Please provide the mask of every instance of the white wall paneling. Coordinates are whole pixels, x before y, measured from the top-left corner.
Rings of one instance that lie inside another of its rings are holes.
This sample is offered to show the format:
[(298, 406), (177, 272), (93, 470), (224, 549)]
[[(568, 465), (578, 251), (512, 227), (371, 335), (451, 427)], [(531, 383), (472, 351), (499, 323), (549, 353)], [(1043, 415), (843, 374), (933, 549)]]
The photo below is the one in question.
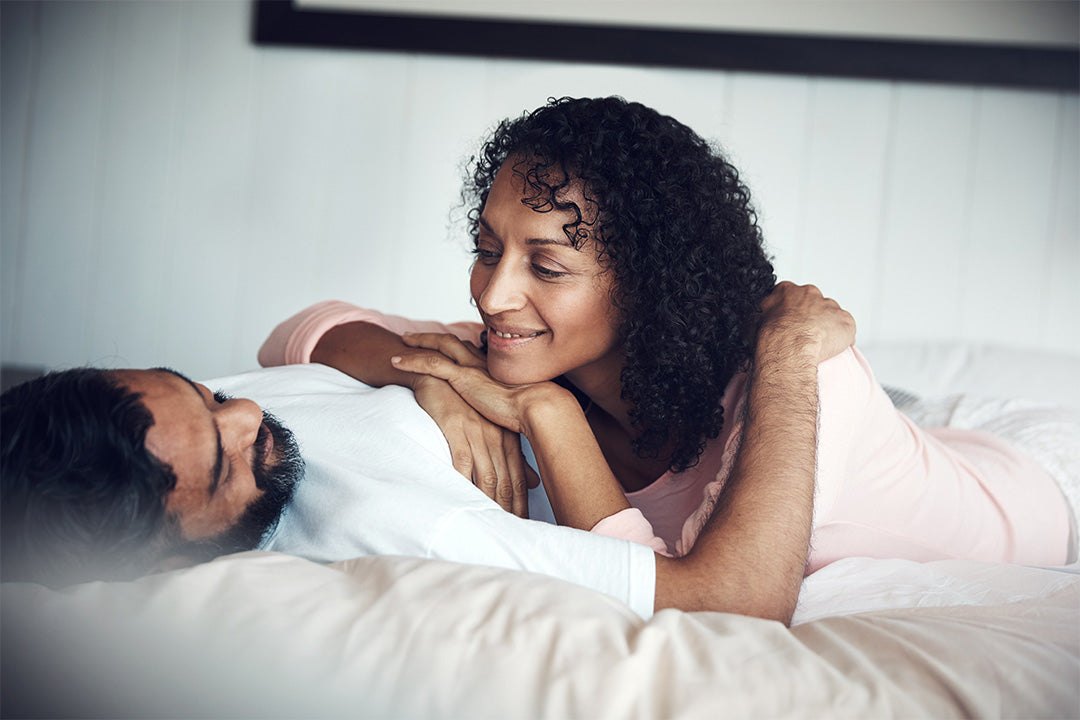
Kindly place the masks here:
[(1080, 171), (1080, 143), (1078, 139), (1080, 124), (1080, 104), (1076, 95), (1061, 97), (1055, 156), (1056, 182), (1052, 205), (1050, 244), (1044, 276), (1040, 333), (1043, 344), (1050, 348), (1076, 351), (1080, 334), (1080, 201)]
[[(138, 3), (129, 7), (113, 3), (102, 14), (108, 17), (108, 34), (104, 49), (104, 82), (100, 95), (100, 130), (91, 147), (97, 151), (92, 184), (94, 224), (71, 232), (75, 237), (87, 236), (91, 250), (87, 265), (74, 271), (87, 277), (86, 298), (93, 299), (82, 308), (89, 360), (107, 360), (116, 355), (125, 356), (130, 348), (137, 348), (140, 356), (156, 364), (169, 362), (164, 352), (165, 314), (172, 292), (184, 292), (174, 270), (190, 262), (183, 246), (176, 247), (178, 165), (183, 157), (176, 149), (183, 116), (185, 78), (180, 72), (183, 42), (187, 41), (180, 4)], [(48, 199), (46, 188), (35, 188), (34, 193)], [(63, 171), (64, 158), (56, 158), (59, 173)]]
[(256, 47), (248, 40), (251, 8), (247, 2), (0, 2), (2, 17), (2, 362), (43, 366), (168, 364), (202, 378), (252, 368), (258, 345), (276, 322), (309, 303), (333, 297), (417, 317), (454, 320), (472, 317), (467, 288), (468, 253), (457, 206), (461, 163), (496, 120), (530, 109), (550, 96), (620, 94), (674, 115), (720, 143), (749, 182), (780, 276), (817, 284), (857, 313), (862, 340), (959, 338), (1080, 353), (1075, 319), (1080, 309), (1080, 241), (1078, 237), (1078, 109), (1076, 93), (709, 71), (445, 57), (417, 54)]
[(169, 219), (162, 232), (168, 255), (168, 275), (160, 322), (160, 358), (137, 358), (126, 355), (135, 351), (129, 344), (125, 349), (125, 361), (134, 364), (166, 363), (184, 369), (183, 358), (207, 368), (234, 367), (243, 359), (235, 350), (238, 317), (255, 303), (244, 297), (240, 278), (248, 274), (252, 252), (252, 180), (256, 175), (254, 138), (258, 57), (236, 40), (236, 9), (217, 3), (186, 3), (181, 16), (181, 38), (174, 89), (177, 120), (173, 122), (169, 150), (171, 171)]
[(732, 76), (726, 98), (723, 124), (716, 139), (740, 171), (741, 176), (751, 189), (770, 254), (774, 257), (778, 275), (792, 280), (798, 276), (796, 241), (800, 235), (807, 167), (809, 115), (813, 81), (805, 78), (738, 74)]
[(881, 249), (874, 314), (864, 323), (883, 335), (899, 338), (943, 340), (958, 337), (960, 327), (961, 281), (969, 215), (973, 136), (976, 111), (976, 89), (935, 86), (900, 86), (896, 88), (895, 111), (891, 119), (894, 130), (886, 159), (887, 177), (879, 232)]
[(813, 81), (801, 175), (803, 197), (795, 239), (793, 280), (818, 284), (858, 318), (871, 319), (876, 281), (882, 273), (878, 267), (879, 237), (884, 207), (887, 151), (892, 133), (893, 87), (888, 84), (862, 81)]
[(0, 348), (12, 348), (16, 335), (15, 310), (21, 291), (21, 270), (24, 261), (25, 237), (25, 193), (28, 189), (25, 174), (28, 168), (24, 161), (27, 154), (31, 124), (29, 113), (35, 104), (33, 96), (39, 65), (37, 58), (40, 47), (33, 9), (27, 6), (12, 6), (1, 15), (3, 32), (0, 68), (0, 88), (2, 95), (0, 106), (0, 130), (3, 136), (0, 151), (0, 196), (2, 203), (0, 214), (0, 281)]
[[(105, 6), (43, 4), (34, 8), (38, 15), (31, 20), (37, 46), (22, 71), (31, 73), (30, 80), (34, 85), (26, 99), (31, 103), (25, 115), (30, 131), (11, 142), (5, 126), (3, 156), (25, 152), (21, 194), (8, 201), (13, 188), (4, 188), (5, 215), (13, 202), (22, 218), (20, 234), (2, 241), (19, 243), (15, 310), (3, 312), (4, 322), (11, 322), (13, 360), (63, 362), (88, 360), (89, 310), (93, 303), (94, 274), (100, 249), (92, 246), (104, 196), (102, 190), (101, 157), (113, 16)], [(3, 40), (3, 64), (7, 65), (7, 40)], [(11, 357), (5, 344), (4, 361)], [(4, 104), (8, 102), (5, 85)]]
[(971, 193), (964, 266), (961, 275), (961, 334), (966, 340), (1003, 335), (1020, 344), (1037, 344), (1039, 340), (1053, 202), (1055, 198), (1056, 162), (1060, 137), (1057, 131), (1060, 116), (1058, 99), (1048, 96), (1033, 97), (1027, 92), (983, 89), (978, 97), (971, 175)]

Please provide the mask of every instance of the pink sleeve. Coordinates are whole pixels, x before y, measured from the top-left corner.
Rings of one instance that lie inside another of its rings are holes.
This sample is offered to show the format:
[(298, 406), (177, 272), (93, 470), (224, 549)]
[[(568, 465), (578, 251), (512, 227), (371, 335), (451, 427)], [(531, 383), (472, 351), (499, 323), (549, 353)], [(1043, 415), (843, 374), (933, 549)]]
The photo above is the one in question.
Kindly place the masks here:
[[(852, 347), (819, 365), (818, 380), (819, 411), (817, 441), (815, 506), (814, 511), (815, 525), (828, 517), (844, 486), (851, 468), (859, 466), (860, 459), (854, 456), (872, 456), (882, 450), (878, 443), (867, 442), (868, 437), (887, 438), (889, 433), (879, 430), (895, 422), (896, 413), (891, 402), (878, 384), (866, 359), (856, 348)], [(868, 426), (872, 426), (876, 432), (867, 432)], [(862, 441), (855, 443), (857, 436)]]
[(281, 323), (273, 330), (258, 352), (258, 362), (265, 367), (308, 363), (312, 352), (323, 335), (332, 328), (345, 323), (361, 321), (379, 326), (398, 334), (406, 332), (428, 332), (452, 334), (463, 340), (478, 344), (482, 327), (479, 323), (464, 322), (449, 324), (427, 321), (415, 321), (362, 308), (341, 301), (331, 300), (318, 303), (305, 309)]
[(652, 526), (638, 508), (629, 508), (602, 519), (592, 528), (591, 532), (615, 538), (627, 540), (650, 547), (655, 552), (667, 556), (671, 556), (664, 541), (655, 535)]

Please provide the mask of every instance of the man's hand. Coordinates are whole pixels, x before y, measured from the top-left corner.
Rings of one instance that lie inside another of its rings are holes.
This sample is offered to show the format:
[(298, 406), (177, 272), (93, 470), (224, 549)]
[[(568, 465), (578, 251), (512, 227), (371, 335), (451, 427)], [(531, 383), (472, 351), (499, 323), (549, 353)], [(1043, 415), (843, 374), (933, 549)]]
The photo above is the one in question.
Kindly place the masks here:
[[(522, 456), (519, 433), (493, 422), (471, 406), (449, 382), (433, 375), (420, 374), (412, 385), (418, 404), (433, 418), (447, 440), (455, 469), (506, 510), (520, 517), (528, 517), (528, 489), (539, 485), (539, 478)], [(431, 346), (436, 352), (429, 354), (457, 367), (467, 367), (485, 375), (483, 357), (477, 348), (449, 335), (426, 334), (422, 335), (406, 335), (403, 340), (414, 347)], [(421, 369), (395, 364), (399, 369), (422, 373)]]
[(834, 300), (823, 296), (820, 290), (812, 285), (801, 286), (785, 281), (778, 284), (772, 293), (762, 302), (762, 312), (758, 338), (759, 356), (763, 349), (780, 346), (788, 348), (798, 347), (811, 352), (818, 363), (838, 354), (852, 345), (855, 339), (856, 325), (854, 318)]

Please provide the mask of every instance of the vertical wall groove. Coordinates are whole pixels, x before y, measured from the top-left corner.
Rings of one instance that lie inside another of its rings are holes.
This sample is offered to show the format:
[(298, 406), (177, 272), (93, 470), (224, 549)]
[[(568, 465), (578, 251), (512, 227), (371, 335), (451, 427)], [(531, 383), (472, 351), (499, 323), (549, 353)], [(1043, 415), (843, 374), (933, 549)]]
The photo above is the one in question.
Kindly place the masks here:
[[(10, 152), (17, 152), (19, 157), (19, 188), (4, 187), (5, 196), (3, 206), (8, 213), (13, 208), (17, 214), (14, 237), (4, 240), (5, 244), (11, 243), (15, 250), (9, 255), (14, 264), (14, 272), (4, 269), (4, 281), (13, 285), (10, 291), (5, 290), (4, 298), (5, 314), (2, 324), (4, 353), (19, 353), (23, 327), (22, 318), (26, 311), (22, 301), (24, 276), (21, 270), (25, 263), (30, 196), (33, 189), (31, 148), (34, 142), (35, 119), (40, 78), (42, 19), (42, 4), (35, 4), (30, 11), (27, 67), (26, 74), (27, 93), (25, 99), (20, 149), (4, 148), (3, 156), (11, 157)], [(8, 193), (18, 199), (14, 202), (8, 202)], [(5, 65), (10, 65), (9, 59), (5, 58)]]
[(872, 336), (884, 334), (888, 330), (881, 327), (884, 323), (881, 308), (885, 300), (883, 293), (885, 283), (887, 243), (889, 238), (888, 229), (892, 221), (892, 194), (894, 178), (892, 170), (895, 166), (897, 141), (898, 91), (896, 83), (890, 83), (889, 98), (888, 124), (885, 135), (884, 162), (880, 169), (882, 178), (881, 183), (880, 219), (875, 240), (877, 264), (872, 292), (872, 314), (868, 319), (871, 324)]

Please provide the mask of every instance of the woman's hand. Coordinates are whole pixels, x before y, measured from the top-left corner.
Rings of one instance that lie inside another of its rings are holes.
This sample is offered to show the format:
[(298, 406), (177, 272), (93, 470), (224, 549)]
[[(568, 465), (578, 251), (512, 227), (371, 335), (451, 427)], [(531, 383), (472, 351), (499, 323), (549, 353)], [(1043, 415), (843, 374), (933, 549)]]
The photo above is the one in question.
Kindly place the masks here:
[(426, 375), (446, 381), (472, 407), (490, 421), (515, 433), (527, 433), (528, 425), (527, 411), (532, 404), (563, 396), (572, 397), (568, 391), (551, 382), (514, 386), (496, 381), (488, 374), (483, 356), (477, 348), (450, 335), (421, 333), (402, 335), (403, 342), (417, 350), (391, 359), (394, 367), (408, 372)]
[(790, 347), (795, 344), (813, 353), (817, 364), (842, 352), (855, 342), (856, 324), (853, 316), (842, 308), (835, 300), (824, 297), (820, 290), (811, 284), (802, 286), (785, 281), (778, 284), (772, 293), (762, 302), (762, 312), (758, 338), (759, 349), (770, 342), (785, 344)]
[[(321, 337), (310, 356), (311, 361), (328, 365), (377, 388), (394, 383), (412, 389), (419, 404), (438, 425), (449, 445), (455, 468), (507, 511), (523, 517), (528, 515), (527, 488), (536, 486), (540, 481), (522, 457), (519, 436), (489, 421), (473, 408), (444, 380), (402, 371), (392, 365), (388, 359), (409, 349), (400, 336), (380, 326), (361, 321), (334, 326)], [(453, 356), (471, 365), (485, 366), (482, 354), (474, 347), (454, 339)]]
[(391, 358), (394, 367), (407, 372), (424, 374), (449, 383), (462, 398), (491, 421), (526, 435), (531, 442), (557, 523), (589, 531), (602, 519), (630, 507), (621, 487), (608, 466), (576, 398), (567, 390), (552, 382), (513, 386), (501, 383), (490, 377), (479, 351), (450, 336), (438, 335), (405, 335), (402, 339), (414, 349)]
[[(538, 486), (539, 479), (522, 457), (519, 434), (488, 419), (470, 405), (445, 379), (423, 373), (412, 385), (418, 404), (433, 418), (447, 440), (455, 469), (506, 510), (520, 517), (528, 517), (528, 488)], [(481, 368), (484, 363), (483, 357), (477, 348), (452, 336), (432, 334), (402, 338), (410, 346), (418, 338), (426, 338), (428, 343), (446, 349), (451, 355), (445, 359), (456, 364), (454, 357), (470, 367)], [(395, 367), (409, 371), (413, 370), (395, 363)]]

